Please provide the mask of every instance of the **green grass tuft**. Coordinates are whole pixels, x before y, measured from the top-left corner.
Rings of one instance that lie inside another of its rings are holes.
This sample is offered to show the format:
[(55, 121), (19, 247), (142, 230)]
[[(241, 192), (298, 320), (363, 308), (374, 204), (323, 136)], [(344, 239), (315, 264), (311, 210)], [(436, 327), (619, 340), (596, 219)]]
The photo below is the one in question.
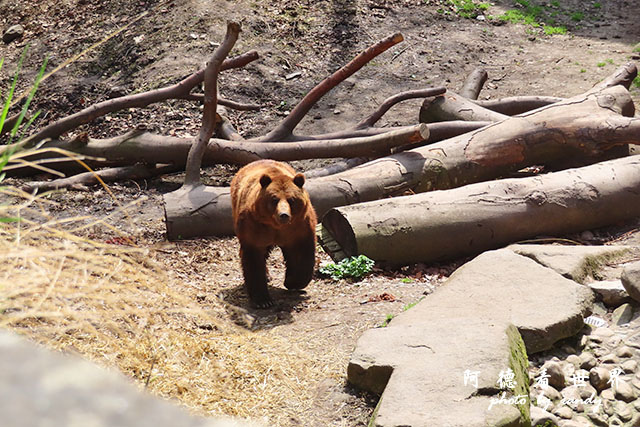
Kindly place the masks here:
[(375, 262), (364, 255), (358, 255), (360, 256), (346, 258), (337, 264), (331, 263), (318, 269), (320, 273), (331, 277), (332, 279), (337, 280), (345, 278), (351, 278), (358, 281), (371, 272)]

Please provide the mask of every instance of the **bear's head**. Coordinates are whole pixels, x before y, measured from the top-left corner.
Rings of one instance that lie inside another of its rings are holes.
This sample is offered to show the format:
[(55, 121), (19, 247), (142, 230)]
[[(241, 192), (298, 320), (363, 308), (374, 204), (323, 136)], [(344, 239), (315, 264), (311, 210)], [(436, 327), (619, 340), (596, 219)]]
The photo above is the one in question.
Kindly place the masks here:
[(304, 174), (298, 173), (293, 177), (281, 173), (275, 174), (264, 173), (261, 177), (259, 181), (261, 187), (260, 192), (258, 209), (264, 219), (268, 219), (269, 223), (276, 228), (280, 228), (291, 223), (303, 216), (307, 210), (308, 198), (306, 191), (302, 188), (305, 182)]

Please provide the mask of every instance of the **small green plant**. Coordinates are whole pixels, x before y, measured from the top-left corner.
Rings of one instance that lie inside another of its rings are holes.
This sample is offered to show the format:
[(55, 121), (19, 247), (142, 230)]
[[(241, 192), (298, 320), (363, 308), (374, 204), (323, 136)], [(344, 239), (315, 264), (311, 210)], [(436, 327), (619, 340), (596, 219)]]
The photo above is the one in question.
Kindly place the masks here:
[(406, 311), (412, 308), (416, 305), (425, 298), (424, 297), (424, 296), (417, 300), (404, 306), (402, 310), (405, 311)]
[(592, 8), (599, 9), (601, 8), (601, 3), (597, 2), (595, 2), (592, 6), (594, 7)]
[(477, 3), (473, 0), (448, 0), (453, 5), (455, 13), (464, 18), (475, 18), (479, 15), (483, 14), (489, 8), (489, 4), (483, 2)]
[(633, 48), (633, 52), (640, 52), (640, 43), (639, 43)]
[(544, 33), (547, 35), (564, 34), (568, 33), (566, 27), (562, 26), (544, 26)]
[(640, 76), (636, 76), (638, 77), (635, 77), (632, 83), (634, 87), (640, 88)]
[(401, 279), (402, 284), (403, 283), (412, 283), (413, 281), (413, 279), (411, 278), (405, 278), (407, 277)]
[(584, 19), (584, 14), (581, 12), (575, 12), (570, 15), (572, 20), (578, 22)]
[(385, 320), (378, 326), (381, 327), (387, 327), (388, 325), (395, 316), (391, 314), (387, 314)]
[(583, 68), (581, 68), (580, 71), (580, 73), (586, 73), (587, 70)]
[(559, 8), (560, 6), (560, 5), (559, 1), (555, 0), (550, 3), (552, 7)]
[(606, 66), (606, 62), (602, 61), (600, 62), (599, 62), (595, 65), (597, 65), (597, 67), (601, 68)]
[(351, 278), (357, 281), (361, 279), (372, 271), (375, 262), (364, 255), (358, 255), (360, 256), (346, 258), (337, 264), (331, 263), (320, 268), (319, 273), (330, 276), (332, 279), (337, 280), (345, 278)]

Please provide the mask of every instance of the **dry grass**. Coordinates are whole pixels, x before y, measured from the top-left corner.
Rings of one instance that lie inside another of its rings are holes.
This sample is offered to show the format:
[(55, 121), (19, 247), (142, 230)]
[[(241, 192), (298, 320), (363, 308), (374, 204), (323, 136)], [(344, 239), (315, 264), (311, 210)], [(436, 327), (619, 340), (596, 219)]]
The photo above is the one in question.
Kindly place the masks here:
[(0, 223), (0, 327), (12, 329), (51, 348), (77, 352), (103, 365), (115, 366), (155, 394), (178, 399), (197, 413), (262, 418), (270, 425), (283, 425), (293, 416), (305, 412), (311, 404), (310, 385), (331, 374), (327, 365), (313, 361), (294, 345), (265, 331), (249, 332), (233, 325), (221, 315), (222, 307), (202, 307), (177, 291), (177, 287), (154, 260), (154, 252), (136, 247), (109, 245), (80, 237), (76, 229), (108, 224), (102, 221), (86, 224), (88, 218), (72, 218), (65, 221), (55, 220), (48, 216), (46, 199), (33, 197), (7, 187), (0, 189), (0, 200), (5, 199), (9, 204), (0, 203), (0, 218), (21, 217), (21, 222)]

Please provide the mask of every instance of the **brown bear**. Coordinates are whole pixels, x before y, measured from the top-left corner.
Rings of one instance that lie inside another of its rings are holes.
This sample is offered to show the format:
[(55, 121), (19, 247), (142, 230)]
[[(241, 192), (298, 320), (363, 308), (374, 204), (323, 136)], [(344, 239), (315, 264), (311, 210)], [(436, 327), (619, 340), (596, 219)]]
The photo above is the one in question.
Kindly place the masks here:
[(317, 220), (316, 215), (306, 190), (302, 188), (305, 182), (305, 177), (286, 164), (271, 160), (258, 160), (241, 168), (231, 182), (231, 196), (234, 230), (240, 242), (240, 253), (246, 289), (251, 303), (258, 308), (267, 308), (273, 306), (274, 302), (269, 295), (267, 285), (266, 259), (273, 246), (279, 246), (283, 253), (286, 266), (285, 288), (299, 290), (305, 288), (311, 280), (315, 264), (315, 248), (316, 240), (315, 231)]

